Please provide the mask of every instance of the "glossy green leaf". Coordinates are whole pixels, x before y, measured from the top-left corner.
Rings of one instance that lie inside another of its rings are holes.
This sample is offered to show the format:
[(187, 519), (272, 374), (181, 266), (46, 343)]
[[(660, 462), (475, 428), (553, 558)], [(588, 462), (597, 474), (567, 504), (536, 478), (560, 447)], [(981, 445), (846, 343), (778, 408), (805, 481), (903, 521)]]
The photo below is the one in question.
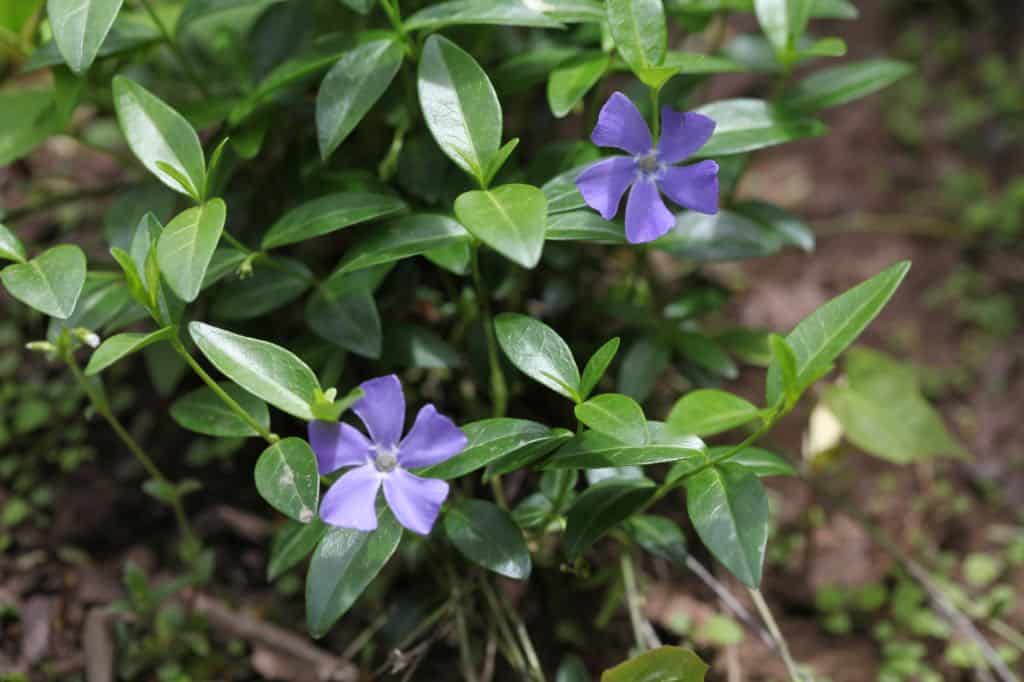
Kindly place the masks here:
[(562, 24), (548, 17), (536, 8), (537, 4), (521, 0), (490, 0), (483, 2), (476, 0), (451, 0), (426, 7), (415, 13), (403, 22), (406, 30), (421, 30), (433, 32), (446, 26), (457, 25), (484, 25), (519, 26), (545, 28), (562, 28)]
[(738, 375), (738, 368), (733, 361), (719, 344), (711, 338), (700, 333), (679, 331), (674, 333), (671, 340), (676, 350), (688, 361), (702, 368), (728, 379), (735, 379)]
[(563, 658), (556, 672), (555, 682), (591, 682), (591, 678), (584, 663), (580, 657), (574, 654), (569, 654)]
[(625, 522), (624, 528), (632, 540), (643, 549), (655, 556), (665, 559), (674, 563), (678, 566), (685, 566), (687, 552), (685, 534), (676, 522), (664, 517), (640, 514), (632, 517)]
[(685, 480), (688, 513), (701, 540), (718, 560), (744, 584), (753, 588), (758, 587), (761, 578), (768, 532), (769, 510), (767, 497), (760, 481), (754, 473), (736, 464), (725, 463), (696, 473)]
[(620, 224), (605, 220), (592, 210), (577, 210), (550, 215), (550, 208), (546, 231), (546, 239), (554, 241), (582, 241), (603, 244), (626, 244), (624, 229)]
[(791, 49), (802, 36), (814, 5), (814, 0), (754, 0), (754, 8), (759, 23), (765, 35), (777, 51), (785, 52)]
[(224, 223), (227, 219), (227, 207), (221, 199), (212, 199), (204, 204), (186, 209), (177, 215), (164, 229), (156, 246), (156, 257), (160, 267), (160, 272), (173, 292), (187, 302), (195, 301), (203, 284), (203, 280), (224, 229)]
[(307, 628), (315, 639), (324, 636), (338, 619), (344, 614), (377, 575), (397, 548), (402, 534), (402, 529), (389, 510), (383, 508), (378, 512), (378, 528), (371, 532), (332, 527), (322, 539), (312, 557), (307, 575), (305, 595)]
[(292, 209), (274, 223), (262, 238), (262, 249), (269, 249), (307, 240), (358, 224), (396, 214), (406, 209), (405, 203), (398, 198), (388, 195), (357, 192), (343, 192), (328, 195), (306, 202)]
[(667, 27), (662, 0), (606, 0), (606, 7), (608, 24), (620, 55), (634, 71), (661, 65), (665, 57), (667, 48)]
[[(244, 437), (260, 435), (255, 429), (227, 406), (224, 401), (207, 386), (203, 386), (179, 398), (171, 405), (170, 415), (180, 426), (194, 432), (217, 437)], [(257, 423), (269, 430), (270, 418), (267, 406), (264, 402), (239, 386), (230, 382), (218, 382), (219, 387), (224, 391)]]
[(616, 355), (620, 345), (620, 339), (616, 337), (603, 344), (591, 357), (586, 364), (581, 378), (580, 389), (581, 397), (585, 398), (589, 396), (606, 372)]
[(120, 10), (123, 0), (47, 0), (47, 13), (56, 44), (65, 62), (74, 73), (80, 74), (87, 70), (97, 55)]
[(25, 304), (48, 315), (60, 319), (67, 319), (74, 311), (86, 278), (86, 256), (78, 246), (65, 244), (50, 248), (27, 262), (9, 265), (0, 271), (0, 280), (10, 295)]
[(687, 75), (694, 75), (739, 72), (746, 70), (744, 65), (725, 57), (696, 53), (684, 52), (669, 50), (666, 55), (662, 66), (670, 67), (676, 72)]
[(815, 246), (815, 236), (810, 227), (798, 217), (773, 204), (755, 200), (734, 203), (734, 210), (741, 215), (755, 221), (769, 231), (762, 232), (765, 245), (770, 247), (772, 241), (778, 240), (779, 246), (793, 245), (807, 252), (813, 251)]
[(482, 181), (493, 157), (501, 146), (502, 112), (496, 93), (486, 74), (472, 56), (450, 41), (438, 35), (431, 35), (425, 43), (418, 69), (418, 92), (424, 119), (442, 151), (460, 168)]
[(240, 21), (244, 24), (273, 4), (284, 0), (187, 0), (175, 26), (175, 33), (182, 34), (207, 22), (217, 25), (231, 25)]
[(321, 157), (327, 159), (355, 128), (390, 85), (402, 64), (403, 50), (400, 44), (393, 40), (377, 40), (360, 45), (341, 57), (326, 75), (317, 94), (316, 107), (316, 120)]
[(620, 365), (617, 377), (617, 385), (620, 391), (642, 403), (648, 398), (653, 391), (659, 376), (669, 366), (671, 358), (670, 349), (655, 338), (640, 338), (627, 350)]
[(757, 222), (730, 209), (723, 209), (714, 215), (704, 215), (690, 210), (677, 215), (676, 225), (668, 234), (652, 243), (657, 248), (699, 262), (729, 261), (767, 256), (779, 251), (783, 245), (778, 236)]
[(199, 201), (203, 199), (201, 193), (206, 186), (206, 169), (204, 155), (197, 135), (191, 124), (175, 110), (144, 88), (126, 77), (116, 76), (113, 82), (114, 102), (120, 126), (133, 152), (147, 169), (171, 189), (184, 193)]
[(297, 260), (275, 257), (272, 262), (257, 260), (252, 275), (229, 282), (218, 291), (211, 310), (213, 316), (221, 319), (234, 320), (253, 319), (274, 311), (294, 301), (307, 291), (314, 279), (313, 274), (305, 264)]
[[(161, 37), (156, 28), (140, 22), (126, 19), (121, 15), (114, 22), (96, 53), (95, 58), (102, 58), (121, 54), (145, 47), (159, 41)], [(21, 71), (28, 72), (67, 63), (56, 41), (50, 41), (36, 48), (22, 66)]]
[(769, 338), (772, 356), (772, 361), (779, 369), (779, 375), (783, 393), (786, 397), (789, 406), (796, 403), (801, 393), (801, 388), (797, 378), (796, 357), (794, 352), (785, 339), (777, 334), (772, 334)]
[[(795, 469), (791, 463), (782, 456), (762, 448), (750, 446), (741, 450), (729, 458), (728, 462), (739, 465), (751, 471), (759, 477), (776, 476), (799, 476), (799, 472)], [(708, 449), (708, 455), (712, 459), (732, 450), (734, 446), (715, 446)]]
[(6, 259), (20, 263), (24, 263), (27, 257), (25, 247), (19, 238), (7, 227), (0, 223), (0, 259)]
[(120, 278), (109, 273), (88, 273), (72, 314), (65, 319), (50, 318), (46, 336), (47, 340), (54, 342), (58, 340), (63, 330), (81, 327), (103, 333), (145, 318), (145, 312), (135, 304), (125, 282)]
[(140, 351), (148, 346), (170, 338), (174, 335), (175, 331), (174, 327), (166, 327), (149, 333), (124, 333), (113, 336), (107, 339), (93, 352), (84, 373), (89, 376), (97, 374), (127, 356)]
[(304, 362), (288, 350), (268, 342), (240, 335), (199, 322), (193, 322), (188, 326), (191, 336), (203, 354), (218, 370), (251, 393), (284, 411), (301, 419), (309, 420), (313, 419), (311, 407), (320, 388), (317, 378)]
[(826, 131), (825, 126), (819, 121), (786, 113), (763, 100), (753, 99), (733, 99), (713, 102), (695, 110), (713, 119), (716, 123), (715, 131), (708, 143), (698, 151), (698, 156), (708, 158), (747, 152), (800, 139), (823, 135)]
[(583, 98), (602, 78), (610, 65), (610, 54), (599, 51), (589, 51), (578, 56), (559, 66), (551, 72), (547, 86), (547, 97), (550, 109), (556, 118), (562, 118), (569, 114)]
[(604, 672), (600, 682), (703, 682), (708, 666), (695, 654), (688, 650), (671, 646), (665, 646), (649, 651)]
[(319, 496), (319, 476), (316, 457), (306, 440), (292, 437), (279, 441), (267, 447), (256, 462), (254, 476), (257, 490), (267, 503), (285, 515), (302, 523), (308, 523), (315, 518)]
[(566, 529), (563, 538), (563, 548), (569, 560), (573, 561), (593, 545), (600, 537), (626, 519), (644, 505), (654, 492), (655, 484), (646, 479), (605, 480), (585, 490), (575, 501), (567, 514)]
[(26, 155), (47, 138), (63, 130), (64, 124), (57, 112), (54, 89), (18, 88), (0, 92), (0, 166), (5, 166)]
[(585, 431), (575, 437), (541, 465), (545, 469), (582, 468), (615, 468), (627, 466), (639, 466), (684, 460), (701, 464), (705, 459), (703, 442), (694, 436), (667, 438), (652, 437), (649, 442), (636, 444), (626, 443), (614, 437), (595, 431)]
[(459, 551), (471, 561), (505, 577), (520, 580), (528, 580), (532, 567), (530, 553), (522, 533), (509, 514), (490, 502), (474, 499), (461, 499), (452, 504), (444, 515), (444, 528), (447, 536)]
[(675, 432), (703, 436), (710, 436), (746, 424), (759, 418), (760, 410), (748, 401), (731, 393), (715, 389), (698, 389), (685, 395), (675, 404), (666, 420), (667, 425)]
[(642, 409), (633, 399), (621, 394), (601, 394), (575, 406), (575, 414), (578, 420), (591, 429), (626, 444), (639, 446), (647, 443), (649, 439), (646, 419)]
[(506, 257), (525, 268), (534, 268), (539, 261), (545, 236), (547, 200), (541, 190), (530, 185), (514, 184), (499, 187), (492, 190), (480, 190), (465, 192), (457, 198), (454, 205), (455, 215), (465, 228), (480, 240)]
[[(910, 262), (902, 261), (826, 303), (799, 323), (786, 339), (795, 356), (797, 385), (801, 393), (814, 381), (828, 371), (839, 354), (849, 346), (881, 311), (895, 292), (909, 270)], [(766, 404), (772, 405), (776, 403), (782, 391), (780, 368), (774, 361), (768, 371)]]
[(784, 100), (783, 105), (790, 109), (811, 113), (850, 102), (876, 92), (913, 73), (913, 67), (908, 63), (887, 59), (872, 59), (819, 70), (802, 80)]
[(576, 179), (587, 165), (581, 165), (558, 174), (546, 182), (541, 188), (548, 200), (549, 206), (549, 215), (582, 209), (589, 209), (580, 213), (595, 214), (588, 208), (576, 186)]
[(310, 327), (320, 337), (340, 347), (366, 357), (377, 358), (381, 355), (383, 338), (381, 320), (375, 300), (371, 291), (363, 289), (333, 293), (328, 286), (321, 286), (309, 300), (305, 310), (306, 320)]
[(566, 397), (579, 402), (581, 380), (578, 368), (567, 344), (554, 330), (544, 323), (524, 315), (512, 313), (502, 313), (495, 318), (494, 325), (498, 342), (507, 357), (518, 369), (537, 382)]
[(452, 479), (468, 474), (534, 443), (549, 439), (553, 431), (546, 426), (529, 420), (505, 418), (496, 418), (472, 422), (463, 426), (462, 429), (468, 440), (466, 447), (458, 454), (439, 464), (420, 470), (418, 474), (429, 478)]
[(526, 468), (541, 460), (567, 442), (573, 437), (573, 433), (567, 429), (555, 428), (549, 430), (546, 436), (530, 440), (489, 464), (482, 477), (483, 481), (487, 482), (491, 477)]
[(427, 253), (435, 249), (443, 249), (455, 245), (469, 243), (470, 236), (459, 223), (450, 217), (438, 214), (415, 214), (398, 219), (374, 230), (368, 237), (351, 248), (335, 270), (335, 274), (354, 271)]
[(272, 582), (308, 557), (323, 537), (328, 531), (329, 527), (317, 518), (308, 523), (301, 523), (290, 521), (286, 524), (276, 533), (272, 541), (267, 569), (267, 580)]

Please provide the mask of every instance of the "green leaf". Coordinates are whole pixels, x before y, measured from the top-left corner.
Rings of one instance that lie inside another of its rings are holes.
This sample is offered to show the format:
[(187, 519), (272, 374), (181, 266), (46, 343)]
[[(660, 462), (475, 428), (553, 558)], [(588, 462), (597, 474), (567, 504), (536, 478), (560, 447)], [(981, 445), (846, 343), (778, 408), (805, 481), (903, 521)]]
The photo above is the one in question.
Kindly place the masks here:
[(541, 188), (549, 202), (549, 215), (582, 209), (588, 209), (584, 211), (579, 211), (580, 215), (588, 213), (594, 216), (593, 211), (589, 210), (576, 185), (576, 179), (588, 164), (583, 164), (558, 174), (546, 182)]
[(344, 5), (357, 12), (364, 15), (369, 13), (374, 4), (374, 0), (340, 0)]
[(555, 682), (591, 682), (591, 678), (584, 663), (580, 657), (574, 654), (569, 654), (563, 658), (556, 672)]
[[(747, 447), (727, 459), (730, 463), (740, 465), (760, 477), (777, 476), (799, 476), (799, 473), (790, 462), (780, 455), (758, 447)], [(733, 449), (733, 446), (715, 446), (708, 449), (708, 456), (713, 459)]]
[(728, 379), (735, 379), (738, 375), (738, 368), (732, 360), (716, 341), (700, 333), (679, 331), (674, 333), (671, 339), (677, 351), (687, 360), (709, 371)]
[[(663, 437), (659, 430), (652, 430), (650, 442), (636, 444), (623, 442), (611, 436), (595, 431), (587, 431), (577, 435), (541, 465), (545, 469), (584, 468), (588, 469), (630, 466), (639, 466), (683, 460), (699, 464), (705, 461), (704, 444), (700, 439), (693, 436), (675, 437)], [(648, 428), (655, 426), (655, 422), (649, 422)]]
[(573, 433), (565, 429), (555, 428), (549, 430), (548, 434), (541, 438), (530, 440), (489, 464), (482, 478), (485, 483), (494, 476), (503, 474), (522, 469), (532, 465), (560, 447), (573, 437)]
[(455, 502), (445, 513), (444, 528), (447, 536), (459, 551), (469, 560), (505, 577), (520, 580), (528, 579), (532, 566), (530, 554), (522, 533), (509, 514), (490, 502), (473, 499), (463, 499)]
[[(126, 19), (121, 14), (115, 21), (96, 53), (95, 58), (108, 57), (136, 50), (159, 41), (161, 37), (157, 29), (147, 24)], [(38, 47), (22, 65), (21, 72), (29, 72), (66, 63), (56, 41), (50, 41)]]
[(0, 166), (5, 166), (26, 155), (47, 138), (62, 131), (66, 125), (58, 113), (54, 89), (18, 88), (0, 92)]
[(653, 391), (658, 378), (669, 365), (671, 358), (671, 351), (656, 338), (640, 338), (628, 349), (619, 368), (617, 379), (617, 385), (620, 391), (640, 402), (644, 402)]
[(578, 420), (593, 430), (629, 445), (645, 445), (649, 439), (646, 420), (642, 409), (633, 399), (621, 394), (601, 394), (575, 406), (575, 414)]
[(624, 229), (620, 224), (605, 220), (592, 210), (578, 210), (551, 215), (549, 202), (549, 214), (546, 230), (545, 238), (554, 241), (582, 241), (603, 244), (626, 244)]
[(438, 334), (421, 326), (401, 323), (390, 323), (383, 334), (383, 343), (382, 356), (387, 362), (409, 368), (440, 368), (449, 369), (461, 366), (462, 359), (458, 351), (454, 348)]
[(752, 588), (758, 588), (761, 577), (768, 531), (769, 509), (764, 488), (755, 474), (739, 465), (727, 463), (705, 469), (685, 479), (688, 513), (701, 540), (718, 560), (744, 584)]
[(781, 246), (793, 245), (807, 252), (814, 251), (815, 237), (810, 227), (799, 218), (777, 206), (766, 202), (752, 200), (736, 203), (733, 207), (736, 212), (759, 223), (763, 228), (767, 228), (769, 232), (765, 233), (766, 241), (770, 241), (772, 233), (776, 236)]
[[(881, 311), (895, 292), (910, 268), (910, 262), (902, 261), (826, 303), (799, 323), (786, 339), (795, 356), (797, 385), (801, 393), (814, 381), (828, 371), (839, 354), (849, 346)], [(781, 369), (774, 360), (768, 371), (766, 404), (775, 405), (782, 392)]]
[[(203, 386), (179, 398), (171, 405), (170, 415), (180, 426), (194, 432), (217, 437), (246, 437), (260, 435), (255, 429), (227, 406), (209, 387)], [(218, 386), (230, 396), (257, 423), (269, 431), (270, 421), (268, 408), (264, 402), (239, 386), (230, 382), (219, 382)]]
[[(201, 193), (206, 185), (206, 171), (204, 155), (196, 132), (184, 117), (143, 87), (123, 76), (116, 76), (113, 81), (114, 102), (120, 126), (133, 152), (147, 169), (170, 188), (202, 201)], [(179, 182), (178, 178), (183, 178), (185, 183)]]
[(25, 304), (48, 315), (60, 319), (67, 319), (74, 311), (86, 277), (86, 256), (78, 246), (65, 244), (48, 249), (35, 258), (23, 263), (12, 264), (0, 271), (0, 280), (11, 296)]
[(512, 184), (499, 187), (492, 190), (480, 190), (465, 192), (456, 199), (454, 206), (456, 217), (469, 232), (486, 244), (522, 267), (532, 269), (539, 262), (545, 237), (547, 200), (541, 190), (530, 185)]
[(649, 515), (636, 515), (626, 521), (624, 528), (632, 540), (646, 551), (655, 556), (665, 559), (674, 563), (678, 566), (685, 566), (687, 554), (685, 535), (677, 523), (665, 517)]
[(316, 120), (321, 157), (326, 160), (355, 128), (391, 84), (401, 65), (403, 57), (403, 50), (400, 44), (393, 40), (377, 40), (360, 45), (342, 56), (326, 75), (317, 94), (316, 105)]
[(688, 211), (678, 214), (675, 229), (653, 243), (655, 247), (682, 257), (700, 262), (736, 260), (766, 256), (778, 252), (789, 240), (775, 228), (731, 209), (723, 209), (714, 215), (706, 215)]
[(24, 246), (20, 239), (7, 227), (0, 223), (0, 259), (5, 259), (21, 263), (25, 263), (26, 259), (26, 251)]
[(230, 282), (218, 291), (211, 310), (213, 317), (230, 320), (240, 320), (257, 318), (280, 308), (300, 297), (310, 286), (314, 278), (313, 274), (303, 262), (293, 259), (274, 257), (272, 262), (257, 260), (253, 275)]
[(146, 314), (137, 306), (133, 305), (132, 297), (124, 281), (108, 273), (88, 273), (73, 312), (67, 319), (51, 318), (48, 324), (46, 338), (52, 342), (57, 342), (63, 330), (79, 327), (102, 333), (144, 318)]
[(703, 682), (708, 667), (698, 656), (689, 650), (671, 646), (665, 646), (649, 651), (604, 672), (600, 682)]
[(550, 109), (556, 118), (564, 118), (601, 79), (610, 65), (610, 54), (599, 51), (589, 51), (577, 56), (553, 70), (550, 75), (547, 86), (547, 97)]
[(107, 339), (93, 352), (84, 373), (88, 376), (97, 374), (127, 356), (137, 352), (152, 344), (171, 338), (175, 332), (174, 327), (166, 327), (149, 333), (124, 333), (113, 336)]
[(783, 104), (786, 108), (811, 114), (821, 110), (847, 103), (874, 93), (913, 73), (913, 66), (904, 62), (885, 59), (872, 59), (824, 69), (814, 73), (800, 82), (784, 99)]
[(820, 136), (826, 132), (826, 127), (819, 121), (786, 113), (763, 100), (753, 99), (732, 99), (715, 102), (699, 107), (696, 111), (713, 119), (716, 123), (715, 131), (708, 143), (698, 151), (697, 156), (707, 158), (738, 154), (809, 137)]
[(56, 44), (65, 62), (75, 74), (80, 74), (87, 70), (97, 55), (120, 10), (123, 0), (47, 0), (47, 13)]
[(395, 196), (357, 192), (343, 192), (328, 195), (306, 202), (292, 209), (274, 223), (263, 237), (261, 248), (270, 249), (318, 237), (354, 225), (396, 214), (406, 209), (406, 204)]
[(698, 389), (687, 394), (675, 404), (666, 420), (667, 425), (676, 433), (710, 436), (742, 425), (760, 418), (760, 410), (748, 401), (731, 393), (714, 389)]
[(605, 533), (629, 517), (647, 502), (655, 490), (654, 483), (646, 479), (610, 479), (592, 486), (583, 492), (575, 501), (567, 513), (566, 528), (563, 540), (563, 548), (569, 560), (573, 561), (586, 551)]
[(606, 0), (607, 21), (619, 53), (635, 72), (644, 69), (661, 65), (665, 57), (667, 48), (667, 28), (664, 8), (661, 0)]
[(317, 518), (308, 523), (300, 523), (289, 520), (275, 535), (272, 541), (267, 569), (267, 581), (273, 581), (307, 558), (327, 532), (329, 527)]
[(724, 57), (708, 55), (700, 53), (692, 53), (669, 50), (662, 65), (672, 68), (677, 73), (688, 75), (696, 75), (737, 72), (745, 71), (746, 67), (738, 62)]
[(388, 509), (384, 508), (378, 514), (378, 528), (371, 532), (332, 527), (320, 542), (312, 558), (307, 576), (305, 593), (307, 628), (315, 639), (324, 636), (338, 619), (344, 614), (377, 575), (397, 548), (402, 534), (402, 529)]
[(586, 364), (582, 376), (580, 387), (581, 397), (586, 398), (592, 392), (606, 372), (616, 355), (620, 345), (620, 339), (615, 337), (604, 344), (593, 354)]
[(256, 462), (254, 475), (257, 492), (274, 508), (289, 517), (302, 523), (310, 523), (315, 517), (319, 495), (319, 475), (316, 457), (306, 441), (292, 437), (277, 442), (267, 447)]
[(423, 114), (428, 127), (443, 152), (459, 167), (482, 182), (491, 160), (501, 145), (502, 111), (495, 91), (485, 72), (469, 54), (450, 41), (438, 35), (431, 35), (425, 43), (418, 71), (418, 91)]
[(316, 376), (304, 362), (288, 350), (268, 342), (243, 336), (199, 322), (193, 322), (188, 326), (191, 336), (203, 354), (218, 370), (248, 391), (280, 409), (301, 419), (309, 420), (313, 419), (311, 408), (320, 389)]
[(580, 402), (580, 374), (570, 349), (563, 339), (547, 325), (524, 315), (512, 313), (502, 313), (495, 318), (494, 325), (498, 342), (508, 359), (521, 371), (537, 382), (576, 402)]
[(451, 479), (463, 476), (539, 441), (545, 441), (551, 437), (553, 431), (546, 426), (529, 420), (505, 418), (497, 418), (472, 422), (463, 426), (462, 429), (468, 440), (466, 447), (458, 454), (439, 464), (420, 470), (417, 474), (430, 478)]
[(777, 51), (784, 54), (788, 53), (802, 36), (814, 5), (814, 0), (754, 0), (754, 8), (759, 23), (765, 35)]
[(769, 338), (772, 357), (772, 361), (779, 369), (782, 392), (786, 397), (787, 405), (794, 405), (799, 398), (801, 391), (797, 378), (795, 354), (785, 339), (777, 334), (771, 334)]
[(226, 219), (226, 204), (217, 197), (201, 205), (187, 209), (170, 221), (161, 233), (157, 245), (156, 254), (161, 274), (175, 294), (188, 303), (194, 301), (200, 292), (206, 273), (222, 234)]
[(318, 288), (307, 304), (305, 312), (307, 322), (317, 335), (340, 347), (366, 357), (377, 358), (381, 355), (383, 338), (381, 320), (375, 300), (371, 291), (363, 289), (333, 293), (327, 285)]
[(534, 5), (524, 0), (489, 0), (483, 3), (476, 0), (448, 0), (425, 8), (415, 13), (403, 22), (406, 31), (422, 30), (434, 32), (443, 27), (454, 25), (482, 25), (519, 26), (545, 28), (563, 28), (562, 24), (548, 17), (543, 13), (534, 9)]
[(468, 243), (470, 236), (458, 222), (447, 216), (435, 214), (416, 214), (401, 218), (376, 229), (371, 235), (348, 250), (345, 257), (338, 265), (334, 274), (349, 272), (425, 254), (433, 250)]
[(900, 464), (938, 456), (962, 457), (966, 454), (963, 447), (949, 432), (940, 413), (925, 398), (911, 369), (878, 352), (857, 348), (851, 351), (846, 362), (846, 383), (828, 387), (824, 393), (825, 403), (842, 425), (843, 435), (857, 447), (877, 457)]

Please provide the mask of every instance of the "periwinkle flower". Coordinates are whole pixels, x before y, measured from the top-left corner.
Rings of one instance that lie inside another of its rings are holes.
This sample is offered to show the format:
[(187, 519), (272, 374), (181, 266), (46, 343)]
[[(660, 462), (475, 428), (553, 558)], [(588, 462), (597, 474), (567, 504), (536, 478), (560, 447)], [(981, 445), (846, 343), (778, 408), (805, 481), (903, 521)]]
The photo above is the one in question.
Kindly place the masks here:
[(369, 380), (359, 385), (365, 394), (352, 408), (366, 427), (369, 438), (350, 425), (339, 422), (315, 421), (309, 423), (309, 441), (317, 458), (319, 473), (326, 474), (351, 466), (331, 487), (321, 501), (320, 516), (327, 524), (364, 531), (376, 530), (377, 520), (375, 505), (378, 491), (382, 486), (386, 501), (399, 522), (414, 533), (428, 535), (449, 492), (448, 482), (415, 476), (407, 470), (439, 464), (463, 450), (467, 442), (466, 435), (448, 418), (439, 414), (431, 403), (421, 408), (410, 431), (402, 439), (405, 417), (405, 402), (400, 381), (394, 374)]
[(676, 222), (661, 197), (662, 192), (677, 205), (705, 214), (716, 214), (718, 209), (718, 163), (708, 160), (685, 166), (673, 165), (689, 157), (706, 143), (715, 129), (715, 122), (707, 116), (693, 112), (678, 112), (663, 106), (661, 113), (661, 134), (657, 144), (653, 144), (650, 130), (636, 106), (622, 93), (614, 92), (601, 110), (590, 140), (597, 146), (618, 148), (631, 154), (600, 160), (587, 168), (576, 178), (576, 184), (585, 202), (607, 221), (615, 216), (624, 193), (632, 186), (627, 202), (625, 222), (627, 240), (632, 243), (650, 242), (668, 232)]

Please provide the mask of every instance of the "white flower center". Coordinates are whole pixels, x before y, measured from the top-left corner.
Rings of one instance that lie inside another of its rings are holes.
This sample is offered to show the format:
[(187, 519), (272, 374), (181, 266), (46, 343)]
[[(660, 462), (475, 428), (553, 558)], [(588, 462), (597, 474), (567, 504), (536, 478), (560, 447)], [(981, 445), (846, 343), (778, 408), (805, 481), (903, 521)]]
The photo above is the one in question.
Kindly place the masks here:
[(638, 176), (642, 179), (658, 180), (663, 173), (667, 166), (659, 160), (658, 155), (656, 150), (652, 150), (645, 154), (634, 156)]
[(374, 465), (377, 470), (382, 473), (391, 473), (398, 467), (397, 451), (381, 449), (377, 449), (376, 455), (374, 459)]

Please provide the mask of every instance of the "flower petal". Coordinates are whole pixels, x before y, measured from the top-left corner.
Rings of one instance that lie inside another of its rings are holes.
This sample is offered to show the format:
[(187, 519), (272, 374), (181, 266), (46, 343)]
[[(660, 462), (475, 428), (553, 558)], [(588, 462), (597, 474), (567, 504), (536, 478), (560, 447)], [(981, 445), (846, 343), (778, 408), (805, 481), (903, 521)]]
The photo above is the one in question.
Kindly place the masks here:
[(576, 184), (585, 202), (606, 220), (612, 219), (616, 214), (623, 195), (636, 177), (636, 163), (631, 157), (621, 156), (599, 161), (584, 169), (576, 179)]
[(319, 420), (309, 422), (308, 431), (309, 441), (317, 459), (319, 474), (328, 474), (343, 467), (364, 465), (369, 462), (370, 441), (360, 432), (352, 426), (339, 422), (331, 422)]
[(652, 241), (669, 231), (675, 225), (675, 219), (673, 215), (666, 207), (660, 196), (657, 186), (653, 180), (647, 179), (641, 179), (634, 184), (627, 201), (625, 225), (627, 239), (631, 243), (642, 243)]
[(374, 443), (385, 448), (392, 448), (398, 444), (402, 435), (405, 413), (405, 402), (400, 381), (395, 374), (364, 381), (359, 387), (364, 391), (364, 396), (354, 404), (352, 409), (364, 423)]
[(630, 99), (620, 92), (614, 92), (601, 109), (597, 122), (591, 136), (592, 143), (600, 147), (615, 147), (633, 154), (645, 154), (651, 151), (652, 144), (650, 131), (642, 116)]
[(437, 518), (441, 506), (449, 492), (449, 484), (441, 480), (418, 477), (402, 469), (396, 469), (384, 479), (383, 485), (385, 498), (398, 521), (405, 527), (414, 532), (423, 535), (429, 534)]
[(662, 162), (672, 164), (686, 159), (706, 144), (715, 130), (716, 124), (714, 120), (699, 113), (674, 111), (669, 107), (663, 107), (661, 112), (662, 120), (662, 129), (658, 144), (659, 158)]
[(364, 531), (374, 530), (377, 526), (377, 518), (375, 508), (375, 501), (381, 482), (381, 475), (371, 463), (348, 471), (333, 484), (323, 498), (320, 507), (320, 516), (327, 524)]
[(427, 404), (421, 408), (412, 427), (400, 444), (397, 458), (400, 465), (407, 468), (414, 468), (436, 465), (450, 458), (465, 448), (468, 440), (462, 431), (447, 417), (438, 413), (433, 404)]
[(692, 165), (667, 168), (661, 180), (661, 189), (672, 201), (681, 206), (705, 214), (717, 214), (719, 199), (718, 165), (715, 161), (707, 160)]

